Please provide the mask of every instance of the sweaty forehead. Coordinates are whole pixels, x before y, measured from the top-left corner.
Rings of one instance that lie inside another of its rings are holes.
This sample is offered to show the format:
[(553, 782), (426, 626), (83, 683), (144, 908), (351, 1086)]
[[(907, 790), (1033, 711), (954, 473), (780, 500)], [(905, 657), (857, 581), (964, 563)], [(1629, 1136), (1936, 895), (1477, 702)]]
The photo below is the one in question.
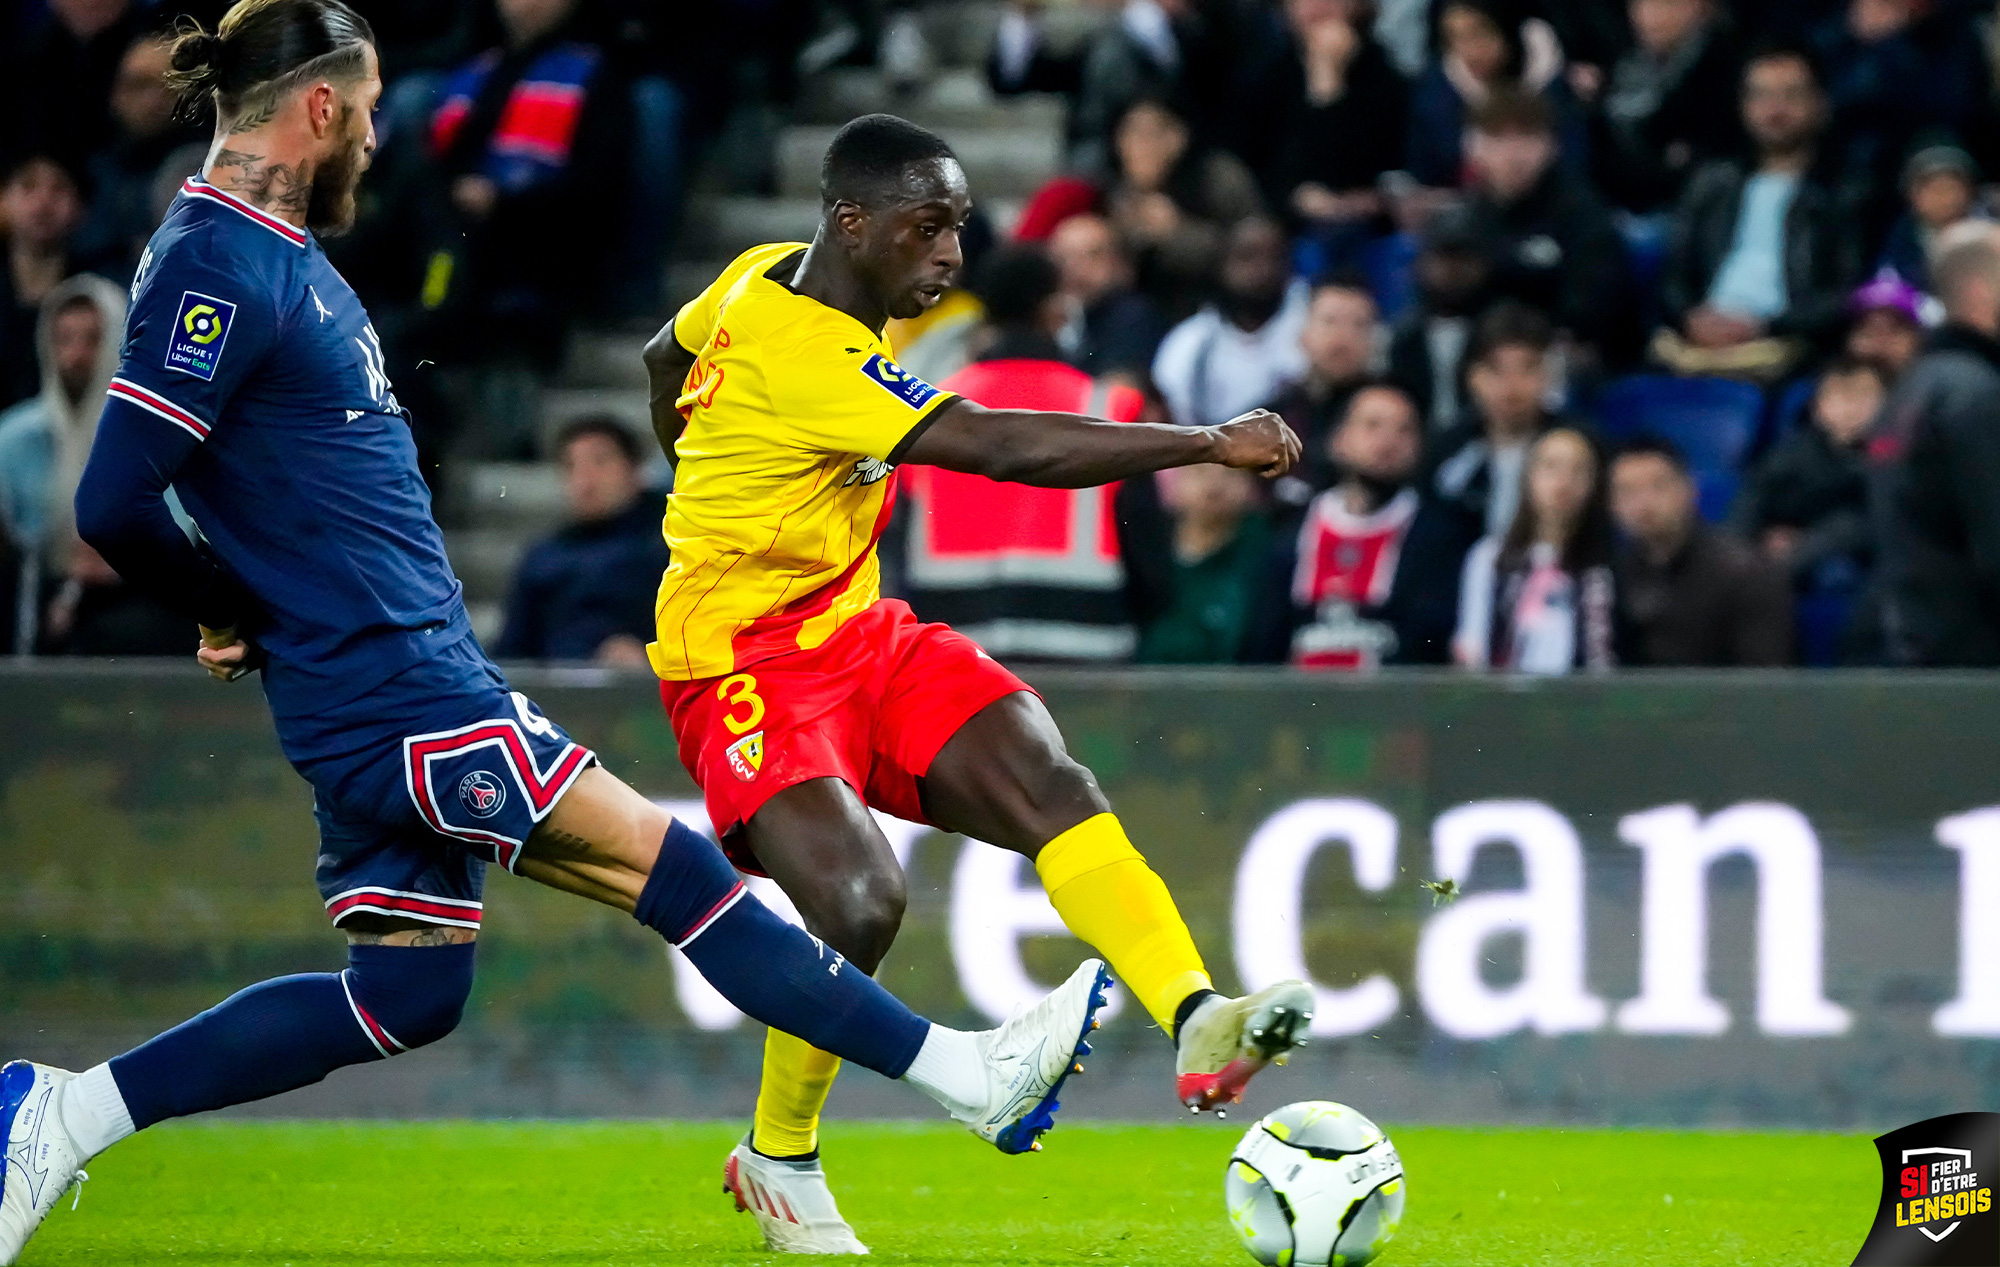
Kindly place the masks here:
[(898, 212), (914, 212), (927, 206), (940, 205), (961, 213), (970, 207), (969, 187), (962, 167), (955, 159), (939, 158), (910, 163), (881, 189), (882, 205)]

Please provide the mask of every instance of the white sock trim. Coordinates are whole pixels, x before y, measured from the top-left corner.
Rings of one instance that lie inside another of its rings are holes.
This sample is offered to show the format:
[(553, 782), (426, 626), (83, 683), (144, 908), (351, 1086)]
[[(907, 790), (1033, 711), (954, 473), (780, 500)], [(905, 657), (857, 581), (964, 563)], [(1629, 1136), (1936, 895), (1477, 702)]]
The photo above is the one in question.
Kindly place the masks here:
[(61, 1121), (77, 1147), (80, 1161), (89, 1159), (136, 1132), (126, 1103), (107, 1064), (100, 1064), (79, 1075), (65, 1086), (61, 1107)]
[(955, 1030), (933, 1023), (918, 1053), (903, 1078), (929, 1095), (955, 1117), (969, 1119), (980, 1111), (988, 1097), (988, 1079), (984, 1060), (975, 1034)]

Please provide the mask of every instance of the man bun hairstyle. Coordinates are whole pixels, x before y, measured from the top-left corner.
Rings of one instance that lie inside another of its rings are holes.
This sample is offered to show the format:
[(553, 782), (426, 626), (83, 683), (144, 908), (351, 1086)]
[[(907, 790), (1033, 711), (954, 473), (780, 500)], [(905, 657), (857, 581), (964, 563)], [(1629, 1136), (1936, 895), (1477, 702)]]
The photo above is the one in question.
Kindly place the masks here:
[(182, 18), (173, 36), (168, 84), (179, 93), (181, 117), (196, 118), (212, 103), (222, 121), (240, 129), (264, 122), (289, 91), (315, 80), (349, 81), (361, 77), (367, 66), (367, 49), (376, 43), (369, 22), (339, 0), (240, 0), (227, 11), (212, 34), (191, 18)]
[(820, 187), (823, 209), (830, 211), (837, 202), (846, 201), (865, 207), (879, 206), (892, 198), (903, 185), (906, 172), (912, 165), (939, 160), (956, 160), (955, 154), (942, 138), (925, 128), (894, 115), (878, 113), (857, 117), (837, 130), (822, 161)]

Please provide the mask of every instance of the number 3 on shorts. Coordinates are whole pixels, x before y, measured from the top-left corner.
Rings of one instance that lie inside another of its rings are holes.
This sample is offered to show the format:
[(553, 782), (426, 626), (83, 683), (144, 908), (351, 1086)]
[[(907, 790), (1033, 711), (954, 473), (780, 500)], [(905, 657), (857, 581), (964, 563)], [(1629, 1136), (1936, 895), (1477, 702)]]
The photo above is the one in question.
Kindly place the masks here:
[(733, 711), (724, 713), (722, 721), (732, 734), (741, 735), (757, 727), (765, 715), (765, 704), (757, 692), (756, 678), (749, 674), (736, 674), (724, 679), (717, 688), (716, 697), (731, 706), (748, 705), (748, 712), (739, 718)]

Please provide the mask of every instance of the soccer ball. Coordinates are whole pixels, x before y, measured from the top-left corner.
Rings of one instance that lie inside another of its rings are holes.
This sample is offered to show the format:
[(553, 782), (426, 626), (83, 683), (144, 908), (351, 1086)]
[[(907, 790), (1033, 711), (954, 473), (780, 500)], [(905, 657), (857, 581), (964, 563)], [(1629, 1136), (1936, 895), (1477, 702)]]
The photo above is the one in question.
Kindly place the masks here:
[(1349, 1106), (1323, 1101), (1295, 1103), (1270, 1113), (1249, 1130), (1232, 1154), (1224, 1180), (1228, 1218), (1249, 1254), (1268, 1267), (1358, 1267), (1380, 1256), (1399, 1226), (1406, 1198), (1403, 1165), (1393, 1144), (1373, 1122)]

